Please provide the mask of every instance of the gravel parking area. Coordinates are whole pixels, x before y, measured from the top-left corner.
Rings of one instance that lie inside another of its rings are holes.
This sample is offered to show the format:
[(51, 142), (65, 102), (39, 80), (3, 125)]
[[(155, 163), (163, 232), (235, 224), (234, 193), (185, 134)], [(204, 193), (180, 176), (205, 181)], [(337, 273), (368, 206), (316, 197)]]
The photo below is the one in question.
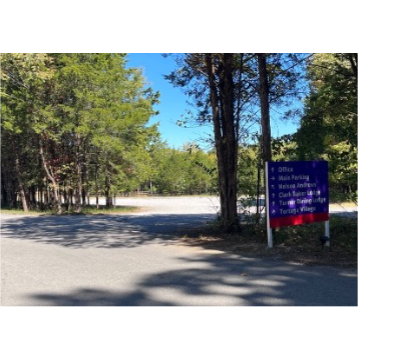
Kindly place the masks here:
[[(136, 206), (144, 208), (142, 214), (165, 214), (169, 213), (186, 214), (197, 214), (201, 213), (210, 214), (216, 214), (220, 207), (219, 198), (215, 196), (197, 197), (160, 197), (151, 196), (147, 197), (120, 197), (116, 198), (116, 205), (121, 206)], [(99, 204), (105, 204), (105, 198), (99, 198)], [(90, 203), (95, 205), (95, 198), (91, 198)]]

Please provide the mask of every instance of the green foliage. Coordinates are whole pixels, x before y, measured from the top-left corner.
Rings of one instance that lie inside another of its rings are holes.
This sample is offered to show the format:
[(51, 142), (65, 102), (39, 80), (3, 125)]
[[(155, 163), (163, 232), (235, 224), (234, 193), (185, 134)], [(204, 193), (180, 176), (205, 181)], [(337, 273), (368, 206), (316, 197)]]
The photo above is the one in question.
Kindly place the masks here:
[[(31, 188), (49, 190), (51, 184), (54, 189), (50, 197), (56, 202), (60, 200), (63, 192), (72, 194), (76, 191), (76, 202), (84, 189), (88, 192), (102, 187), (106, 194), (111, 196), (117, 192), (136, 190), (143, 181), (147, 180), (153, 163), (148, 152), (159, 135), (156, 125), (148, 126), (149, 118), (156, 113), (152, 108), (160, 95), (147, 88), (140, 69), (125, 67), (125, 56), (121, 54), (5, 54), (1, 56), (2, 140), (2, 165), (6, 183), (2, 187), (8, 198), (13, 197), (17, 184), (12, 181), (16, 175), (21, 179), (23, 191), (27, 191)], [(18, 176), (12, 164), (17, 159), (21, 162), (22, 171)]]
[[(238, 180), (239, 194), (255, 199), (257, 195), (258, 180), (259, 179), (260, 190), (260, 194), (264, 194), (264, 164), (261, 157), (260, 142), (253, 144), (243, 145), (239, 147), (238, 164)], [(292, 135), (285, 135), (272, 140), (272, 153), (273, 161), (286, 161), (297, 160), (297, 147)], [(258, 169), (260, 172), (260, 177), (258, 178)], [(256, 141), (260, 140), (255, 136)]]
[[(319, 237), (323, 235), (323, 223), (314, 223), (285, 227), (276, 230), (274, 238), (276, 244), (282, 244), (285, 246), (296, 246), (300, 251), (313, 249), (317, 250), (321, 249)], [(351, 253), (357, 253), (358, 247), (358, 232), (357, 228), (358, 220), (353, 218), (334, 216), (331, 217), (330, 225), (331, 249), (334, 250), (342, 250)]]
[[(59, 196), (69, 198), (76, 194), (104, 194), (110, 196), (123, 192), (130, 192), (146, 187), (160, 193), (213, 193), (219, 190), (216, 152), (206, 152), (190, 142), (181, 150), (170, 149), (160, 139), (157, 125), (148, 125), (149, 120), (155, 113), (153, 107), (160, 95), (148, 87), (140, 69), (125, 67), (125, 54), (2, 54), (1, 59), (1, 103), (2, 203), (15, 207), (21, 204), (21, 199), (15, 198), (22, 189), (33, 203), (30, 208), (40, 207), (31, 193), (41, 191), (43, 196), (49, 196), (42, 204), (44, 209), (51, 206), (50, 200), (56, 201)], [(273, 139), (271, 144), (273, 161), (325, 159), (329, 161), (332, 200), (357, 198), (357, 57), (353, 54), (316, 54), (312, 56), (289, 54), (268, 54), (267, 68), (271, 94), (270, 105), (277, 106), (288, 104), (300, 87), (299, 72), (303, 67), (300, 60), (308, 58), (307, 77), (310, 84), (310, 94), (306, 100), (300, 127), (297, 133)], [(256, 198), (258, 183), (262, 192), (264, 179), (259, 140), (250, 129), (259, 116), (258, 74), (255, 54), (235, 54), (232, 58), (234, 90), (235, 120), (237, 127), (237, 168), (238, 194)], [(198, 121), (201, 125), (212, 121), (206, 70), (206, 54), (190, 54), (179, 58), (180, 70), (167, 76), (175, 85), (182, 86), (191, 97), (198, 109)], [(223, 71), (223, 54), (213, 54), (214, 65)], [(43, 146), (44, 158), (40, 154), (40, 142)], [(222, 93), (221, 87), (218, 94), (220, 102)], [(52, 192), (54, 184), (58, 188)]]
[(273, 161), (295, 161), (298, 159), (297, 152), (297, 145), (294, 139), (294, 135), (284, 135), (272, 140), (272, 153)]
[(341, 198), (357, 199), (357, 135), (357, 57), (353, 54), (317, 54), (311, 60), (308, 67), (308, 77), (310, 81), (311, 93), (306, 102), (304, 113), (299, 130), (295, 135), (295, 140), (297, 144), (297, 153), (300, 160), (329, 160), (330, 180), (332, 199)]
[(51, 210), (43, 210), (33, 209), (28, 212), (24, 212), (23, 209), (9, 208), (2, 207), (1, 210), (1, 214), (10, 215), (24, 215), (37, 216), (43, 214), (53, 214), (53, 211)]
[(189, 194), (214, 193), (216, 190), (216, 158), (214, 152), (207, 153), (202, 150), (196, 145), (192, 143), (185, 144), (183, 150), (164, 148), (156, 156), (156, 161), (158, 164), (158, 168), (153, 180), (158, 192), (160, 193)]
[(257, 145), (248, 145), (239, 147), (238, 162), (238, 191), (240, 195), (251, 196), (249, 197), (255, 198), (257, 195), (257, 186), (258, 170), (260, 170), (260, 183), (263, 182), (262, 174), (263, 175), (261, 159), (259, 149)]
[[(129, 206), (117, 206), (109, 208), (102, 206), (98, 208), (94, 206), (87, 206), (89, 207), (84, 207), (81, 212), (81, 214), (105, 214), (126, 213), (134, 213), (139, 211), (139, 207)], [(71, 210), (63, 212), (66, 214), (71, 214), (76, 213), (72, 210)]]

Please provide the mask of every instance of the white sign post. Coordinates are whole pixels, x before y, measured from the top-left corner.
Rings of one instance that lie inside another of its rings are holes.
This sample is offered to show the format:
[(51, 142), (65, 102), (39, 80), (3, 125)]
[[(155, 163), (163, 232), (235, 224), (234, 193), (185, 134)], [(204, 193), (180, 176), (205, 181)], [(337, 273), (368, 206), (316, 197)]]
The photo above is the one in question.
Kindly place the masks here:
[(265, 210), (266, 224), (268, 243), (268, 248), (273, 248), (273, 233), (271, 228), (270, 227), (270, 219), (269, 190), (268, 169), (268, 162), (265, 162)]

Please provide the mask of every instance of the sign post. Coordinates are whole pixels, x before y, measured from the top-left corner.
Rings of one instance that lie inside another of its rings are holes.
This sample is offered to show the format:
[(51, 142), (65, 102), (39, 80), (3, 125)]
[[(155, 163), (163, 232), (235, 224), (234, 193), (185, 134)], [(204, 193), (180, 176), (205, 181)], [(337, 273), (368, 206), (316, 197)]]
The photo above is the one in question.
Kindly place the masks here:
[(325, 221), (325, 236), (329, 238), (328, 239), (325, 243), (325, 246), (329, 247), (330, 245), (330, 233), (329, 224), (329, 220)]
[[(268, 243), (269, 249), (273, 246), (271, 229), (277, 227), (302, 224), (314, 222), (325, 221), (325, 234), (329, 239), (329, 199), (328, 176), (328, 162), (324, 161), (294, 161), (290, 162), (266, 162), (266, 215), (267, 221)], [(329, 240), (326, 244), (329, 246)]]
[(265, 202), (266, 208), (266, 220), (267, 230), (268, 248), (272, 248), (273, 246), (273, 234), (272, 229), (270, 226), (269, 218), (270, 216), (270, 205), (268, 200), (269, 194), (269, 173), (268, 162), (266, 162), (265, 165), (265, 170), (266, 180), (265, 178), (266, 186), (266, 198)]

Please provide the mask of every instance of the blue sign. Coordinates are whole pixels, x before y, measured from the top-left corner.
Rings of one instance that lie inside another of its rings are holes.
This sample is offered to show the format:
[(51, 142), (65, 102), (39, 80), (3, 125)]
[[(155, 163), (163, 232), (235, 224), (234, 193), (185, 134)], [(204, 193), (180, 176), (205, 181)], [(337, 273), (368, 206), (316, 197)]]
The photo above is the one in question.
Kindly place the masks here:
[(323, 221), (329, 220), (329, 199), (328, 176), (328, 162), (324, 161), (293, 161), (291, 162), (267, 162), (268, 202), (270, 227), (276, 227)]

